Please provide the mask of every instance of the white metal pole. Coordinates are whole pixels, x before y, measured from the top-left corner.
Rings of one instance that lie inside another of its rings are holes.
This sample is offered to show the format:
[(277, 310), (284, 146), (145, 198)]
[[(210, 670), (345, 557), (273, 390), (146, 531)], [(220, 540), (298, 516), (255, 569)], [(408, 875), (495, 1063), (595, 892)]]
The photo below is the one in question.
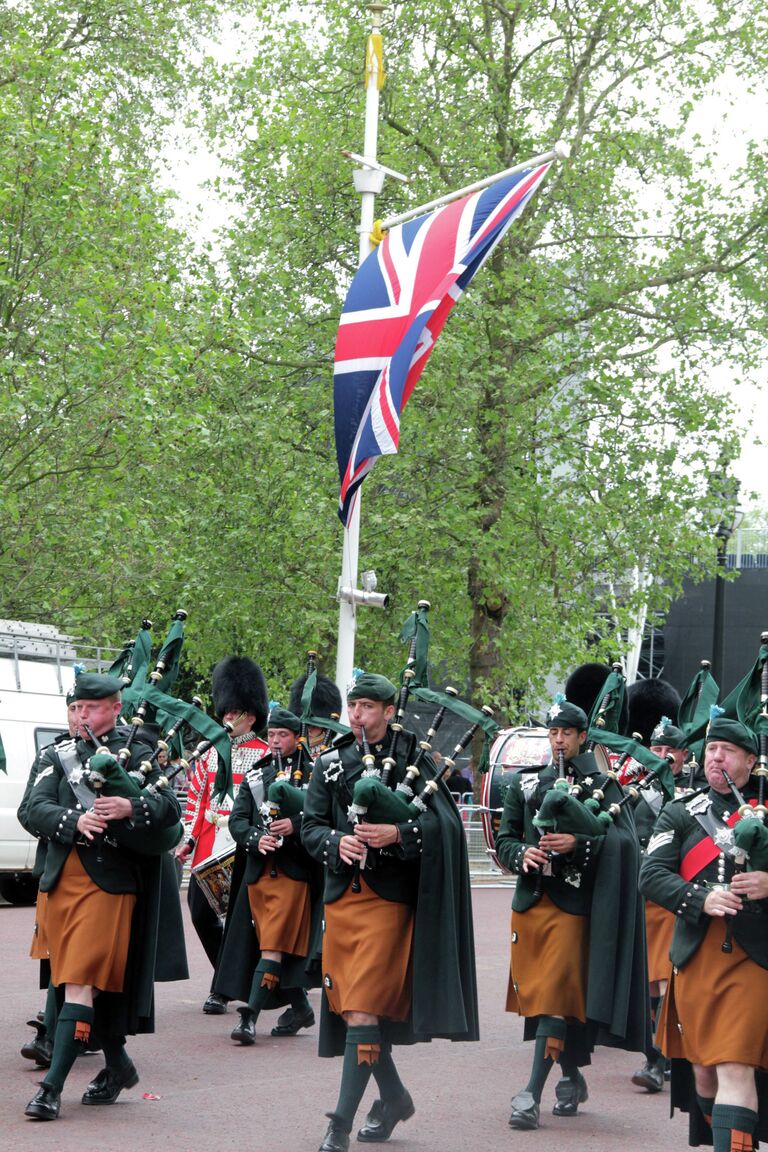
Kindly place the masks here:
[[(382, 57), (376, 49), (375, 38), (380, 34), (381, 14), (387, 5), (373, 1), (366, 6), (371, 14), (371, 28), (366, 51), (366, 100), (365, 107), (364, 160), (376, 161), (380, 88), (383, 77), (381, 73)], [(345, 702), (347, 685), (351, 682), (354, 665), (356, 629), (356, 605), (353, 599), (340, 598), (337, 648), (336, 681)], [(374, 221), (374, 205), (376, 193), (381, 190), (384, 174), (381, 170), (363, 167), (354, 172), (355, 188), (361, 195), (358, 261), (361, 265), (371, 250), (370, 235)], [(353, 510), (344, 533), (342, 568), (339, 588), (355, 589), (357, 585), (361, 500), (361, 489), (358, 489)]]
[(381, 222), (381, 228), (385, 230), (446, 204), (484, 188), (509, 175), (537, 167), (558, 159), (562, 160), (568, 156), (570, 151), (567, 143), (559, 141), (551, 151), (479, 180), (471, 184), (385, 220)]

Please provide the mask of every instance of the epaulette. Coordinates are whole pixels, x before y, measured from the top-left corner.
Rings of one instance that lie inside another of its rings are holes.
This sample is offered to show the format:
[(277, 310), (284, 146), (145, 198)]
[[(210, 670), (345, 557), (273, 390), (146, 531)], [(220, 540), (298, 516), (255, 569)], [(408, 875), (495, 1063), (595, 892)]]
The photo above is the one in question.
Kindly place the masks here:
[(344, 747), (354, 742), (355, 738), (354, 733), (350, 731), (346, 733), (337, 734), (331, 742), (329, 751)]

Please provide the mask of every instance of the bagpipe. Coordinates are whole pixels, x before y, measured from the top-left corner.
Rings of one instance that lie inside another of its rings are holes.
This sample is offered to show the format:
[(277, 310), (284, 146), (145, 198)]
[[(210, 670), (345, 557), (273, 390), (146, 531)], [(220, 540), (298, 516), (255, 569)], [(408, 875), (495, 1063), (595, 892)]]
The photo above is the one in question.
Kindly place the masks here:
[[(261, 815), (267, 828), (273, 824), (275, 820), (293, 819), (304, 811), (304, 804), (306, 797), (306, 788), (291, 783), (290, 774), (283, 766), (282, 756), (277, 751), (275, 760), (276, 770), (275, 778), (267, 787), (267, 794), (264, 802), (261, 806)], [(260, 759), (259, 764), (264, 763)]]
[[(130, 727), (124, 745), (116, 755), (124, 768), (131, 758), (131, 748), (141, 728), (148, 721), (151, 702), (151, 687), (162, 692), (174, 682), (177, 676), (179, 660), (183, 644), (184, 626), (188, 615), (185, 610), (179, 609), (172, 615), (170, 631), (159, 652), (152, 672), (146, 677), (146, 664), (137, 668), (132, 661), (128, 664), (122, 677), (125, 686), (122, 695), (124, 704), (135, 705)], [(146, 632), (153, 625), (146, 619), (141, 626)]]
[[(348, 808), (348, 819), (352, 825), (365, 822), (397, 824), (412, 821), (427, 811), (440, 789), (442, 780), (456, 767), (458, 757), (470, 745), (481, 727), (488, 731), (489, 723), (494, 724), (492, 708), (484, 706), (478, 711), (461, 701), (455, 701), (463, 705), (463, 715), (473, 711), (477, 718), (463, 734), (450, 755), (445, 757), (438, 771), (429, 779), (418, 796), (414, 793), (413, 784), (422, 771), (419, 766), (433, 746), (428, 740), (421, 742), (416, 762), (406, 769), (406, 777), (393, 789), (389, 787), (388, 777), (396, 761), (393, 754), (403, 726), (393, 731), (389, 752), (383, 763), (385, 768), (379, 772), (363, 731), (362, 738), (364, 772), (354, 785), (351, 803)], [(429, 735), (434, 737), (447, 710), (451, 710), (451, 703), (457, 695), (452, 689), (453, 697), (449, 695), (446, 702), (434, 720)], [(352, 890), (360, 892), (359, 870), (366, 865), (365, 860), (355, 865)], [(385, 779), (383, 772), (390, 769)]]
[[(272, 824), (283, 818), (292, 818), (302, 814), (305, 800), (306, 789), (296, 787), (286, 778), (272, 780), (267, 790), (267, 797), (260, 807), (260, 814), (265, 828), (270, 835)], [(270, 872), (270, 876), (274, 878), (277, 874), (277, 865), (273, 856)], [(283, 844), (284, 840), (283, 836), (276, 836), (278, 850)]]
[[(100, 796), (125, 798), (131, 800), (139, 798), (146, 791), (157, 791), (168, 784), (162, 778), (153, 784), (147, 785), (138, 779), (136, 774), (127, 772), (123, 763), (105, 746), (99, 744), (95, 735), (87, 725), (83, 725), (83, 732), (88, 741), (94, 744), (96, 751), (87, 760), (82, 773), (81, 781), (93, 794), (95, 799)], [(174, 849), (183, 837), (183, 824), (179, 821), (170, 827), (148, 833), (139, 825), (134, 825), (129, 831), (121, 826), (120, 822), (110, 823), (109, 834), (120, 844), (133, 850), (142, 855), (157, 855)], [(145, 760), (141, 765), (143, 782), (152, 766)], [(100, 839), (96, 844), (100, 849)]]

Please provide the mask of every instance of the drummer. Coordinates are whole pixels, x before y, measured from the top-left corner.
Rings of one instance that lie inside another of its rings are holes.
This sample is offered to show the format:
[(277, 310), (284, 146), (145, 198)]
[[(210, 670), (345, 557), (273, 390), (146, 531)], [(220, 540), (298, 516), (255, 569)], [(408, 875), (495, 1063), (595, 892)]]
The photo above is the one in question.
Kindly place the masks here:
[[(587, 1085), (580, 1068), (590, 1063), (591, 1052), (597, 1041), (641, 1051), (644, 1039), (645, 991), (639, 967), (630, 964), (636, 947), (642, 949), (642, 918), (637, 892), (638, 849), (631, 817), (622, 812), (603, 837), (558, 830), (539, 836), (533, 819), (560, 771), (585, 800), (602, 789), (604, 805), (622, 797), (617, 785), (600, 771), (594, 754), (585, 750), (588, 723), (585, 711), (558, 695), (546, 718), (553, 760), (535, 773), (513, 774), (507, 791), (496, 847), (502, 865), (518, 876), (512, 907), (510, 974), (506, 1008), (525, 1017), (525, 1039), (536, 1040), (528, 1085), (513, 1098), (509, 1126), (516, 1130), (538, 1129), (542, 1093), (553, 1064), (559, 1061), (561, 1076), (555, 1088), (554, 1116), (573, 1117), (588, 1097)], [(626, 957), (628, 962), (616, 964), (615, 957)], [(600, 900), (592, 900), (599, 884)]]
[[(268, 747), (258, 734), (264, 728), (268, 711), (268, 697), (264, 677), (258, 664), (248, 657), (228, 656), (215, 666), (212, 677), (212, 699), (217, 718), (230, 725), (232, 784), (235, 797), (246, 772), (266, 754)], [(215, 786), (218, 764), (218, 754), (213, 746), (198, 762), (190, 781), (184, 820), (186, 836), (176, 854), (180, 861), (190, 860), (193, 869), (222, 848), (234, 849), (234, 843), (226, 830), (233, 802), (229, 796), (217, 796)], [(224, 931), (221, 920), (206, 898), (199, 884), (192, 880), (188, 887), (188, 903), (193, 925), (215, 973)], [(227, 1000), (213, 991), (213, 981), (210, 992), (202, 1007), (205, 1014), (220, 1015), (227, 1011)]]

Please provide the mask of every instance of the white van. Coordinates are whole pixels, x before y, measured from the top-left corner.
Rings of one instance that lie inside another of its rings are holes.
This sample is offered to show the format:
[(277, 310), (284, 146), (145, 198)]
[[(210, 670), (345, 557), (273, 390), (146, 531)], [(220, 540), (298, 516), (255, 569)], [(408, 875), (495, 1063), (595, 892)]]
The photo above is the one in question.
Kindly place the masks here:
[(37, 886), (31, 875), (37, 842), (23, 830), (16, 817), (16, 812), (24, 792), (32, 763), (38, 751), (67, 729), (66, 693), (74, 684), (74, 665), (76, 658), (93, 670), (105, 670), (117, 654), (113, 649), (88, 650), (84, 660), (72, 638), (60, 633), (52, 626), (0, 620), (0, 896), (12, 903), (33, 902)]

